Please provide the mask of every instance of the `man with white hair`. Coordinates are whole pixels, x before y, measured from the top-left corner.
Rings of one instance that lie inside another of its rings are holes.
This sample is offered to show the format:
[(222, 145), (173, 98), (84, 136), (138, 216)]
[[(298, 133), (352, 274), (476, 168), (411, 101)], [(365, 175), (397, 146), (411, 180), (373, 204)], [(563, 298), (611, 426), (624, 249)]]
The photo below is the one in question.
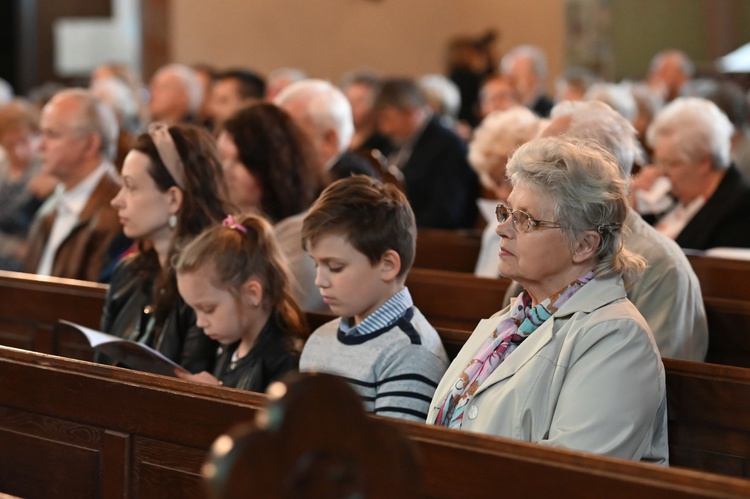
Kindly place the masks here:
[[(628, 249), (642, 256), (648, 263), (647, 271), (627, 291), (628, 298), (638, 309), (650, 326), (662, 357), (696, 361), (704, 361), (708, 346), (708, 326), (699, 281), (690, 264), (679, 246), (646, 223), (637, 212), (631, 209), (625, 221), (626, 228), (624, 242)], [(599, 101), (582, 102), (564, 102), (555, 106), (551, 112), (552, 120), (541, 136), (564, 135), (569, 138), (594, 140), (615, 157), (623, 179), (629, 183), (633, 164), (641, 153), (635, 129), (627, 120), (609, 106)], [(506, 297), (516, 295), (520, 288), (513, 286)]]
[(149, 88), (151, 96), (148, 106), (152, 121), (161, 121), (171, 126), (182, 122), (195, 123), (203, 100), (203, 88), (200, 78), (194, 70), (186, 65), (173, 63), (159, 68), (150, 81)]
[[(117, 119), (110, 108), (95, 98), (91, 92), (83, 89), (62, 90), (52, 98), (42, 111), (40, 151), (43, 171), (56, 177), (60, 182), (55, 191), (38, 211), (29, 234), (29, 248), (25, 263), (26, 272), (91, 281), (99, 281), (108, 263), (106, 255), (116, 237), (120, 235), (121, 229), (117, 213), (109, 204), (120, 188), (115, 169), (111, 161), (114, 156), (118, 131)], [(125, 244), (126, 240), (117, 238)]]
[(510, 79), (519, 95), (522, 103), (541, 117), (548, 117), (553, 104), (552, 100), (546, 95), (545, 84), (548, 71), (546, 56), (538, 47), (531, 45), (522, 45), (513, 48), (505, 54), (500, 63), (500, 73)]
[(330, 182), (356, 174), (362, 174), (378, 177), (372, 166), (367, 161), (356, 155), (347, 151), (354, 133), (351, 105), (342, 91), (327, 81), (316, 79), (308, 79), (291, 84), (279, 93), (274, 102), (288, 113), (309, 139), (317, 156), (318, 162), (330, 175)]
[(734, 128), (724, 113), (713, 103), (703, 98), (681, 97), (676, 99), (659, 112), (647, 131), (647, 139), (654, 152), (654, 163), (671, 182), (671, 193), (677, 202), (676, 206), (657, 221), (656, 229), (678, 242), (681, 247), (702, 250), (717, 247), (731, 247), (750, 248), (750, 183), (733, 165), (730, 158), (731, 140)]

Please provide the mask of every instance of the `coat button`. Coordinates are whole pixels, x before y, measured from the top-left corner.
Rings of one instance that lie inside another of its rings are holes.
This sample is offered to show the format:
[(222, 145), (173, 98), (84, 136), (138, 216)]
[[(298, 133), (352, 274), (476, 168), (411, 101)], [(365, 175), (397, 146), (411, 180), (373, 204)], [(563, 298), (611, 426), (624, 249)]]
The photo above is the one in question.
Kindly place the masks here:
[(472, 420), (476, 418), (478, 414), (478, 410), (477, 406), (473, 405), (469, 408), (468, 414), (468, 418)]

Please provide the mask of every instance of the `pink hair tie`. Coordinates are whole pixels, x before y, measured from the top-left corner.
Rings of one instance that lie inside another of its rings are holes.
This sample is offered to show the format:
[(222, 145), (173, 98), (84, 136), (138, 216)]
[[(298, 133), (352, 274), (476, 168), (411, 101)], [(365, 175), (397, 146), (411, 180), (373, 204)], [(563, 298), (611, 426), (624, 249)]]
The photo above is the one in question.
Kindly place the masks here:
[(244, 234), (247, 234), (247, 228), (244, 226), (235, 222), (231, 214), (223, 220), (222, 225), (231, 229), (234, 229)]

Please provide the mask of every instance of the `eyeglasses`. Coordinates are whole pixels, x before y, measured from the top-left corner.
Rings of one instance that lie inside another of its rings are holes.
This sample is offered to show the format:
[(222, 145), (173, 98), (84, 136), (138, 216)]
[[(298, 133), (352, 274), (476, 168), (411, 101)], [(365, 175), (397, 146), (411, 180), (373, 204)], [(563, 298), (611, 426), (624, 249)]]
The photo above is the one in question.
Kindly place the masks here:
[(504, 223), (510, 218), (512, 218), (513, 225), (516, 230), (520, 232), (526, 232), (539, 227), (543, 227), (562, 228), (561, 224), (554, 222), (533, 219), (528, 213), (518, 210), (512, 210), (502, 204), (498, 204), (495, 211), (498, 223)]

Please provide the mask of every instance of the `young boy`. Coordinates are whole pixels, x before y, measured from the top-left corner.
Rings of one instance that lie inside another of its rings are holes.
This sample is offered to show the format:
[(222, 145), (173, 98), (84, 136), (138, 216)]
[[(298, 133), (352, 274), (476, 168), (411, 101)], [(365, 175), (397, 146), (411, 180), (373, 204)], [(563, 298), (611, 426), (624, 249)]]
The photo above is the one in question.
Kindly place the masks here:
[(317, 266), (316, 285), (332, 311), (341, 317), (322, 326), (311, 335), (303, 349), (300, 361), (300, 371), (328, 372), (343, 377), (359, 392), (367, 411), (388, 416), (424, 422), (432, 395), (448, 365), (448, 358), (436, 331), (414, 305), (404, 281), (414, 259), (416, 239), (416, 227), (413, 213), (405, 196), (395, 187), (366, 176), (352, 176), (331, 184), (311, 208), (303, 223), (302, 242)]

